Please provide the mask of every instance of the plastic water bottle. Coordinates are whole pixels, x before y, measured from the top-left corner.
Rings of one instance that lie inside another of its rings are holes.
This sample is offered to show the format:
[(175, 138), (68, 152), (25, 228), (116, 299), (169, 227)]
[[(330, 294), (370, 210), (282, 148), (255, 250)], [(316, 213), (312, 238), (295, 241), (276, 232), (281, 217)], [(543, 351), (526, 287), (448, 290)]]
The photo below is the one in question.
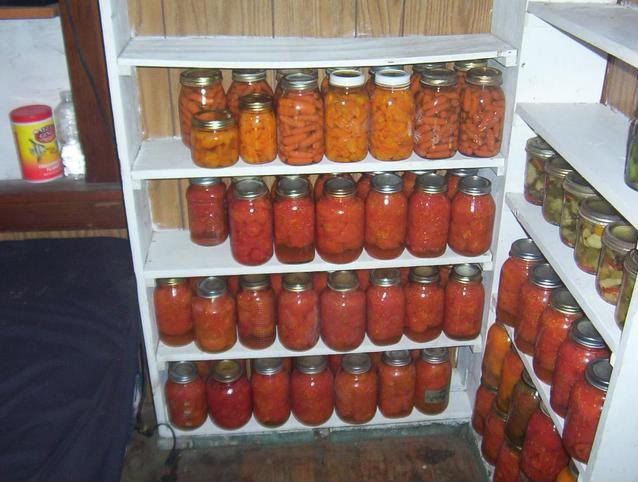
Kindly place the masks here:
[(60, 93), (61, 101), (54, 111), (54, 119), (64, 167), (64, 174), (75, 179), (83, 178), (85, 174), (85, 159), (80, 142), (71, 90), (65, 90)]

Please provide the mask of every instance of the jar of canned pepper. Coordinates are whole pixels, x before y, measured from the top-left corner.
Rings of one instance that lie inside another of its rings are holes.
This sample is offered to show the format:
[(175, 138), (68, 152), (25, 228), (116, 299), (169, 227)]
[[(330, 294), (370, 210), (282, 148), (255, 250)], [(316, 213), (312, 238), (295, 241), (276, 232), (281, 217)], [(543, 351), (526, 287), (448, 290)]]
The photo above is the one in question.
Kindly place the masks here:
[(499, 452), (505, 440), (505, 427), (507, 419), (507, 412), (502, 410), (494, 402), (485, 420), (485, 425), (480, 449), (484, 459), (491, 465), (496, 465)]
[(283, 263), (303, 263), (313, 261), (315, 254), (315, 208), (308, 180), (302, 177), (284, 177), (279, 179), (273, 208), (274, 216), (274, 232), (275, 254), (278, 260)]
[(397, 343), (402, 338), (405, 318), (405, 297), (401, 283), (399, 270), (395, 268), (383, 268), (374, 270), (371, 277), (371, 283), (366, 292), (367, 333), (370, 340), (377, 345), (385, 345)]
[(273, 96), (273, 91), (266, 79), (266, 71), (262, 69), (256, 69), (254, 70), (246, 69), (232, 71), (232, 82), (228, 90), (227, 95), (228, 108), (236, 119), (239, 117), (240, 107), (240, 101), (241, 97), (253, 94), (264, 94), (268, 96)]
[(542, 213), (545, 220), (549, 223), (557, 226), (560, 224), (564, 194), (563, 183), (566, 177), (569, 173), (574, 172), (572, 167), (559, 155), (550, 159), (545, 165), (545, 180), (544, 195), (542, 207)]
[(172, 425), (182, 430), (191, 430), (201, 426), (206, 420), (208, 410), (206, 398), (205, 384), (198, 374), (197, 368), (193, 362), (187, 361), (169, 363), (168, 379), (165, 385), (165, 393), (169, 420)]
[(195, 340), (199, 348), (204, 351), (216, 353), (230, 349), (236, 342), (237, 338), (236, 323), (236, 311), (235, 300), (228, 292), (225, 279), (217, 277), (208, 277), (199, 282), (197, 289), (197, 294), (192, 301), (192, 312), (195, 334)]
[(520, 380), (524, 371), (524, 366), (515, 348), (512, 346), (505, 356), (503, 360), (502, 372), (495, 403), (499, 409), (507, 413), (510, 407), (513, 392), (515, 387)]
[(380, 173), (373, 177), (371, 183), (371, 190), (365, 201), (365, 244), (366, 252), (376, 259), (392, 259), (397, 257), (403, 252), (408, 220), (408, 201), (403, 192), (403, 182), (401, 177), (393, 173)]
[(485, 293), (483, 288), (481, 268), (474, 264), (461, 264), (454, 267), (446, 288), (445, 297), (445, 315), (443, 329), (446, 335), (454, 339), (463, 340), (475, 338), (480, 332), (482, 321)]
[(602, 245), (602, 239), (606, 226), (614, 222), (622, 221), (621, 217), (610, 204), (599, 198), (592, 198), (582, 202), (579, 209), (579, 218), (577, 226), (577, 233), (576, 242), (574, 250), (574, 258), (578, 267), (585, 272), (592, 274), (596, 274)]
[(406, 302), (405, 325), (404, 331), (407, 337), (416, 342), (426, 342), (437, 338), (442, 332), (444, 319), (445, 299), (445, 290), (440, 283), (439, 268), (430, 266), (410, 267), (409, 280), (405, 288), (405, 298)]
[(228, 167), (236, 163), (239, 157), (239, 136), (237, 124), (229, 110), (205, 110), (194, 113), (192, 117), (191, 142), (191, 156), (194, 163), (200, 167), (209, 168), (215, 168)]
[(239, 155), (247, 164), (261, 164), (273, 161), (277, 155), (277, 140), (276, 121), (273, 106), (272, 96), (265, 94), (250, 94), (239, 98), (239, 113), (238, 117), (239, 133)]
[(505, 431), (507, 437), (517, 444), (522, 445), (524, 440), (529, 420), (535, 411), (539, 407), (540, 397), (528, 372), (523, 370), (521, 379), (516, 384), (513, 389), (510, 401), (510, 406)]
[(458, 191), (458, 187), (460, 182), (463, 177), (472, 176), (478, 175), (479, 169), (475, 168), (458, 168), (456, 169), (447, 170), (446, 177), (448, 187), (447, 192), (447, 196), (451, 201)]
[(539, 206), (543, 204), (545, 189), (545, 168), (547, 161), (556, 156), (558, 154), (539, 136), (528, 139), (526, 146), (527, 159), (525, 172), (524, 193), (525, 199), (531, 203)]
[(635, 247), (638, 240), (638, 231), (629, 224), (622, 222), (615, 222), (606, 226), (602, 238), (602, 248), (599, 260), (596, 276), (596, 288), (599, 295), (607, 302), (615, 305), (619, 295), (623, 272), (623, 261), (627, 254)]
[(222, 83), (222, 73), (217, 69), (189, 69), (181, 72), (180, 77), (179, 108), (180, 128), (182, 141), (187, 147), (191, 147), (191, 136), (192, 116), (197, 112), (204, 110), (226, 109), (227, 105), (226, 97)]
[(511, 440), (506, 434), (503, 444), (502, 444), (497, 457), (493, 479), (493, 482), (518, 482), (520, 480), (520, 461), (522, 453), (522, 446)]
[(191, 241), (197, 244), (205, 246), (214, 246), (223, 243), (228, 235), (226, 195), (226, 187), (220, 178), (210, 177), (208, 178), (198, 178), (190, 179), (190, 183), (186, 193), (189, 226)]
[(340, 369), (335, 378), (335, 410), (340, 419), (350, 424), (362, 424), (370, 421), (376, 413), (377, 406), (378, 378), (369, 355), (365, 353), (345, 354)]
[(577, 223), (579, 215), (580, 204), (586, 199), (599, 197), (593, 189), (575, 170), (568, 174), (563, 182), (563, 188), (564, 192), (563, 199), (563, 204), (561, 212), (559, 233), (561, 241), (566, 245), (573, 248), (575, 244), (577, 232)]
[(412, 411), (414, 394), (416, 379), (416, 370), (409, 353), (407, 350), (392, 351), (384, 352), (382, 356), (382, 362), (378, 365), (379, 381), (379, 385), (378, 406), (383, 416), (390, 418), (407, 417)]

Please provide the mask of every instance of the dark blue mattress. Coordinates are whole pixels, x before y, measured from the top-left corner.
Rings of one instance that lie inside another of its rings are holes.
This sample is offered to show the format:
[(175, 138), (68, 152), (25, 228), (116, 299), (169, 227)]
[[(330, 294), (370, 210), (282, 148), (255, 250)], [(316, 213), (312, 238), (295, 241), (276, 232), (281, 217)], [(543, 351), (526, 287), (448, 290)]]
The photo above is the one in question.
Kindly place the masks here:
[(136, 290), (128, 241), (114, 238), (89, 238), (85, 239), (54, 239), (0, 242), (0, 480), (90, 480), (119, 481), (126, 446), (132, 429), (133, 394), (138, 365), (140, 334)]

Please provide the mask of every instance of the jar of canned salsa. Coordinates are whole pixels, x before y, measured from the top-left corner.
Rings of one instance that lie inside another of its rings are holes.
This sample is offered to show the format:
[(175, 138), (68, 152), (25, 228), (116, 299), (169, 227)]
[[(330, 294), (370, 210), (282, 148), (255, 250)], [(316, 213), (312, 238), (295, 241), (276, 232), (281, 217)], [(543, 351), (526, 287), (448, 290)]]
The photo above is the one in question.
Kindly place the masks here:
[(335, 378), (335, 409), (338, 416), (347, 423), (358, 424), (369, 422), (374, 417), (377, 407), (378, 379), (377, 374), (372, 365), (370, 355), (362, 353), (344, 355), (340, 369)]
[(310, 192), (309, 182), (304, 177), (283, 177), (278, 180), (276, 197), (273, 205), (274, 219), (274, 231), (275, 253), (278, 260), (283, 263), (303, 263), (313, 261), (315, 254), (314, 237), (315, 217), (314, 202)]
[(160, 340), (168, 346), (183, 346), (193, 341), (194, 336), (191, 309), (192, 292), (188, 282), (185, 278), (165, 278), (156, 280), (156, 285), (153, 295), (155, 314)]
[(539, 406), (540, 398), (527, 371), (523, 370), (521, 379), (514, 387), (511, 398), (510, 406), (506, 428), (506, 436), (517, 444), (522, 445), (523, 443), (529, 420), (532, 415)]
[(370, 340), (377, 345), (387, 345), (396, 343), (402, 338), (405, 318), (405, 296), (401, 285), (399, 269), (394, 268), (374, 269), (371, 278), (371, 283), (366, 292), (367, 333)]
[(316, 208), (316, 244), (319, 255), (327, 262), (340, 264), (352, 262), (358, 258), (363, 249), (365, 234), (365, 213), (364, 202), (355, 193), (355, 183), (351, 179), (339, 177), (329, 179), (326, 183), (323, 194), (318, 200)]
[(576, 263), (579, 268), (587, 273), (596, 274), (598, 267), (599, 259), (602, 247), (602, 239), (606, 226), (614, 222), (622, 221), (621, 217), (610, 204), (599, 198), (591, 198), (583, 201), (580, 206), (579, 211), (579, 218), (577, 226), (577, 232), (576, 243), (574, 249), (574, 258)]
[(501, 381), (501, 377), (503, 361), (506, 355), (511, 350), (511, 344), (510, 339), (504, 325), (499, 322), (495, 322), (488, 330), (486, 344), (482, 362), (482, 378), (483, 382), (493, 387), (498, 387)]
[(234, 258), (240, 263), (246, 265), (260, 265), (269, 260), (273, 254), (273, 210), (268, 189), (262, 180), (239, 180), (233, 187), (233, 196), (230, 203), (230, 224), (231, 250)]
[(378, 407), (384, 417), (391, 418), (406, 417), (412, 412), (414, 395), (416, 380), (416, 370), (408, 350), (397, 350), (383, 353), (381, 362), (378, 366), (379, 382), (379, 386)]
[(334, 403), (334, 379), (331, 371), (327, 369), (327, 363), (324, 356), (297, 357), (291, 377), (291, 405), (292, 413), (298, 421), (306, 425), (315, 426), (323, 424), (332, 416)]
[(437, 338), (442, 332), (444, 319), (445, 299), (445, 289), (440, 285), (439, 268), (430, 266), (410, 267), (409, 281), (405, 289), (406, 310), (405, 317), (405, 326), (404, 331), (407, 337), (416, 342), (426, 342)]
[(625, 256), (623, 263), (623, 276), (620, 290), (620, 294), (617, 301), (614, 317), (616, 322), (622, 331), (626, 320), (629, 307), (633, 293), (638, 272), (638, 251), (634, 249)]
[(237, 341), (235, 301), (228, 292), (225, 280), (218, 277), (209, 277), (202, 280), (198, 285), (197, 294), (192, 301), (192, 312), (195, 334), (195, 341), (201, 350), (214, 353), (229, 350)]
[(573, 168), (559, 155), (548, 160), (545, 166), (545, 184), (542, 208), (542, 213), (545, 220), (549, 223), (558, 226), (560, 222), (564, 196), (563, 183), (566, 177), (569, 173), (573, 172)]
[(280, 343), (289, 350), (306, 350), (315, 346), (319, 338), (319, 312), (318, 295), (314, 288), (311, 273), (288, 273), (283, 276), (282, 289), (279, 295), (277, 305), (278, 334)]
[(187, 361), (169, 363), (168, 379), (165, 385), (165, 392), (169, 421), (173, 426), (183, 430), (190, 430), (201, 426), (206, 420), (208, 409), (206, 399), (205, 383), (200, 377), (194, 363)]
[(408, 201), (403, 192), (403, 182), (401, 177), (392, 173), (382, 173), (374, 176), (371, 182), (371, 189), (365, 201), (365, 247), (368, 254), (375, 258), (382, 259), (392, 259), (397, 257), (403, 252), (408, 220)]
[(450, 202), (445, 193), (447, 189), (446, 178), (432, 173), (418, 175), (413, 192), (409, 200), (406, 245), (411, 254), (418, 257), (434, 257), (441, 256), (445, 251), (447, 245), (450, 220)]
[(515, 241), (512, 245), (509, 253), (509, 257), (502, 266), (499, 283), (496, 311), (496, 319), (509, 326), (516, 327), (517, 321), (518, 309), (520, 305), (520, 292), (522, 285), (526, 282), (533, 267), (541, 263), (544, 259), (542, 254), (532, 239), (524, 238)]
[(475, 338), (480, 332), (482, 320), (485, 294), (482, 282), (481, 268), (474, 264), (461, 264), (454, 267), (445, 291), (445, 313), (443, 330), (448, 337), (455, 339), (462, 340)]
[(202, 110), (223, 109), (227, 108), (226, 96), (222, 84), (222, 73), (217, 69), (188, 69), (180, 73), (179, 113), (181, 137), (183, 142), (187, 147), (191, 147), (191, 134), (192, 118), (193, 114)]
[(458, 191), (458, 187), (460, 182), (463, 177), (472, 176), (478, 175), (479, 170), (476, 168), (458, 168), (456, 169), (452, 169), (447, 171), (446, 175), (447, 185), (448, 185), (447, 194), (448, 199), (452, 200)]
[(220, 360), (215, 366), (213, 372), (209, 378), (206, 387), (207, 397), (210, 417), (215, 424), (224, 429), (231, 430), (240, 428), (250, 420), (253, 408), (252, 404), (251, 385), (244, 373), (241, 365), (235, 360)]
[(469, 60), (458, 61), (454, 62), (453, 68), (456, 73), (457, 77), (457, 85), (460, 92), (465, 88), (467, 74), (472, 68), (487, 67), (487, 59), (473, 59)]
[(424, 73), (430, 70), (445, 68), (446, 64), (443, 62), (439, 62), (435, 63), (430, 63), (416, 64), (412, 65), (412, 73), (410, 79), (410, 90), (414, 97), (420, 92), (421, 88), (421, 81), (423, 73)]
[(475, 401), (471, 420), (472, 426), (477, 433), (481, 435), (484, 433), (485, 423), (487, 417), (495, 400), (497, 393), (497, 388), (489, 386), (482, 381), (481, 384), (477, 390), (475, 397)]
[(545, 177), (546, 179), (545, 168), (546, 162), (558, 154), (539, 136), (528, 139), (526, 146), (527, 160), (526, 164), (524, 188), (524, 195), (526, 200), (532, 204), (541, 206), (543, 203), (545, 188)]
[(227, 95), (228, 108), (236, 119), (239, 117), (241, 98), (250, 94), (264, 94), (270, 96), (274, 95), (272, 89), (266, 79), (266, 71), (262, 69), (254, 70), (232, 70), (232, 82), (228, 90)]
[(239, 340), (245, 346), (252, 349), (262, 349), (271, 345), (275, 339), (276, 324), (275, 311), (275, 296), (270, 284), (270, 276), (263, 274), (245, 275), (240, 278), (241, 291), (236, 296)]
[(449, 358), (449, 353), (447, 348), (431, 348), (422, 350), (421, 356), (416, 363), (416, 382), (414, 394), (414, 406), (423, 413), (431, 415), (442, 413), (447, 408), (449, 401), (449, 395), (452, 371), (451, 364)]
[(523, 364), (515, 348), (511, 347), (510, 351), (508, 351), (504, 358), (503, 363), (500, 383), (498, 389), (496, 401), (496, 405), (503, 411), (508, 412), (510, 407), (511, 400), (514, 388), (521, 379), (524, 368)]
[(491, 245), (495, 214), (495, 203), (491, 195), (491, 182), (486, 178), (479, 176), (466, 176), (459, 182), (459, 190), (452, 201), (451, 208), (451, 215), (448, 242), (450, 247), (456, 252), (465, 256), (478, 256), (488, 251)]
[(273, 161), (277, 155), (277, 141), (276, 120), (273, 108), (272, 96), (265, 94), (250, 94), (240, 98), (239, 106), (240, 110), (238, 118), (239, 132), (239, 155), (247, 164), (261, 164)]
[(329, 274), (327, 286), (320, 295), (320, 315), (321, 337), (325, 344), (333, 350), (348, 351), (357, 348), (363, 341), (366, 329), (366, 295), (359, 287), (357, 276), (352, 271), (337, 271)]
[(585, 199), (599, 197), (596, 192), (575, 170), (568, 174), (563, 182), (563, 203), (560, 218), (560, 223), (559, 232), (561, 241), (569, 247), (574, 248), (577, 235), (577, 224), (580, 206)]
[(585, 377), (577, 381), (570, 396), (563, 433), (565, 449), (575, 459), (584, 463), (588, 462), (603, 406), (609, 386), (612, 368), (607, 358), (593, 360), (589, 363), (585, 372)]
[(226, 196), (226, 187), (220, 178), (191, 178), (186, 194), (190, 235), (191, 241), (197, 244), (207, 246), (214, 246), (223, 243), (228, 235)]
[(623, 273), (623, 262), (628, 253), (635, 247), (638, 240), (638, 232), (634, 227), (627, 223), (623, 222), (616, 222), (606, 226), (602, 239), (602, 247), (596, 277), (596, 285), (597, 291), (604, 301), (614, 305), (616, 304), (619, 296)]
[(505, 428), (507, 417), (507, 412), (500, 410), (495, 402), (491, 408), (486, 418), (481, 447), (481, 453), (486, 462), (492, 465), (496, 464), (499, 452), (505, 440)]
[(194, 113), (192, 117), (191, 142), (191, 158), (196, 165), (206, 168), (214, 168), (229, 167), (236, 163), (239, 157), (239, 135), (236, 121), (228, 110), (205, 110)]
[(497, 457), (496, 465), (493, 478), (493, 482), (519, 482), (520, 470), (520, 461), (522, 453), (522, 446), (515, 443), (506, 435)]
[(251, 384), (255, 419), (261, 424), (267, 427), (278, 427), (285, 423), (290, 415), (290, 380), (288, 372), (284, 367), (282, 358), (265, 358), (254, 360), (252, 365)]

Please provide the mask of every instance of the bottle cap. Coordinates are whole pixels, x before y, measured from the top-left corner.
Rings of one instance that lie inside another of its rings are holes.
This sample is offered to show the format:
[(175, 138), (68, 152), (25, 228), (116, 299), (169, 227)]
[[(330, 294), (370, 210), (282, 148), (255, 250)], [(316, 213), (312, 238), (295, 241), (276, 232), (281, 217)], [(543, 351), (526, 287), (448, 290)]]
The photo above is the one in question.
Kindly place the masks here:
[(449, 352), (447, 348), (427, 348), (422, 350), (421, 354), (421, 358), (425, 361), (431, 364), (440, 364), (449, 361)]
[(586, 381), (591, 385), (605, 392), (607, 392), (609, 385), (612, 372), (612, 367), (607, 357), (590, 361), (586, 368), (585, 377)]
[(443, 176), (441, 176), (431, 172), (429, 172), (418, 175), (416, 179), (414, 189), (420, 191), (433, 194), (446, 192), (448, 187), (447, 184), (447, 179)]
[(326, 181), (324, 188), (324, 193), (336, 197), (347, 197), (354, 194), (356, 190), (356, 186), (353, 180), (348, 178), (340, 177), (333, 177)]
[(605, 227), (602, 238), (602, 242), (604, 246), (608, 246), (615, 251), (625, 254), (632, 250), (635, 247), (638, 240), (638, 231), (631, 225), (625, 222), (613, 222)]
[(316, 89), (318, 85), (316, 76), (311, 75), (303, 73), (293, 73), (286, 75), (283, 79), (283, 86), (285, 89), (304, 90), (312, 90)]
[(266, 71), (262, 69), (242, 69), (240, 70), (232, 70), (232, 80), (239, 82), (254, 82), (261, 81), (266, 79)]
[(533, 268), (529, 275), (529, 280), (535, 285), (544, 288), (554, 289), (562, 286), (562, 282), (560, 278), (551, 266), (547, 263), (541, 263)]
[(457, 84), (457, 78), (455, 72), (446, 68), (438, 68), (436, 69), (432, 69), (422, 72), (420, 81), (421, 85), (437, 87), (454, 86)]
[(459, 182), (458, 190), (463, 193), (470, 195), (476, 196), (489, 194), (491, 191), (491, 182), (487, 178), (480, 176), (474, 175), (476, 176), (466, 176), (462, 178)]
[(591, 322), (591, 321), (586, 318), (581, 318), (573, 323), (570, 329), (570, 338), (578, 344), (589, 348), (598, 349), (605, 348), (606, 344), (599, 333)]
[(182, 71), (180, 75), (180, 81), (181, 85), (191, 87), (206, 87), (222, 81), (222, 76), (221, 71), (217, 69), (187, 69), (189, 70)]
[(617, 221), (623, 220), (613, 207), (606, 201), (600, 198), (590, 198), (585, 200), (580, 204), (579, 215), (595, 223), (608, 224)]
[(298, 198), (308, 196), (310, 191), (309, 181), (305, 177), (293, 176), (286, 176), (279, 179), (277, 185), (277, 194), (280, 196), (290, 198)]
[(41, 121), (49, 118), (53, 115), (51, 107), (44, 105), (29, 105), (21, 107), (15, 109), (10, 112), (10, 118), (12, 122), (23, 123), (28, 123)]
[(463, 283), (469, 283), (479, 281), (482, 279), (482, 271), (479, 265), (475, 264), (460, 264), (454, 266), (451, 275), (454, 280)]
[(529, 139), (526, 144), (526, 151), (535, 157), (541, 158), (546, 160), (551, 158), (557, 155), (556, 151), (540, 137), (536, 136)]
[(582, 310), (573, 296), (566, 287), (559, 287), (552, 292), (550, 302), (550, 306), (557, 311), (566, 314), (573, 314), (582, 313)]
[(500, 70), (492, 67), (475, 67), (468, 71), (466, 78), (466, 82), (473, 85), (486, 86), (499, 86), (502, 82), (502, 74)]
[(193, 114), (191, 123), (193, 127), (201, 129), (209, 129), (214, 130), (227, 128), (235, 125), (235, 120), (233, 117), (231, 112), (227, 110), (217, 109), (213, 109), (211, 110), (202, 110)]
[(264, 182), (259, 179), (243, 179), (233, 184), (233, 193), (236, 198), (246, 200), (259, 198), (267, 194), (268, 190)]

